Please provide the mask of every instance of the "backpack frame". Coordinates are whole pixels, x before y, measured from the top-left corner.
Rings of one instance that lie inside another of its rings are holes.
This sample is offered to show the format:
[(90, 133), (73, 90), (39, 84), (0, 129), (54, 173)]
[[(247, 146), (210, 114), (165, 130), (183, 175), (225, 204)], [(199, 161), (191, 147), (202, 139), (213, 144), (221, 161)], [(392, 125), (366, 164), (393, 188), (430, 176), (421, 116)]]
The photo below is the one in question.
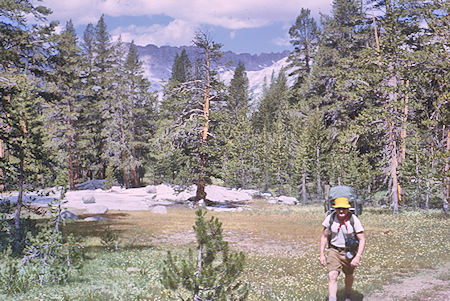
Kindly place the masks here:
[(324, 203), (324, 210), (327, 215), (334, 213), (336, 209), (331, 207), (334, 205), (334, 200), (340, 197), (346, 197), (349, 201), (351, 207), (349, 211), (357, 216), (362, 214), (363, 209), (361, 200), (357, 198), (352, 187), (346, 186), (340, 185), (342, 186), (334, 186), (330, 188), (326, 199)]

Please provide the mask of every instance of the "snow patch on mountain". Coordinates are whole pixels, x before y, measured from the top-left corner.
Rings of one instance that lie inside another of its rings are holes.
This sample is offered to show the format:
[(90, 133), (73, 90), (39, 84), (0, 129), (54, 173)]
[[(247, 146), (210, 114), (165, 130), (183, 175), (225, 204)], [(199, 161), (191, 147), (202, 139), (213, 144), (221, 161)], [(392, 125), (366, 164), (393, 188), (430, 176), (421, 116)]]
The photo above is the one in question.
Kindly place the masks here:
[[(260, 100), (263, 94), (264, 86), (265, 85), (269, 86), (273, 75), (275, 79), (282, 70), (285, 72), (288, 82), (287, 82), (289, 86), (292, 86), (294, 82), (293, 78), (287, 76), (290, 73), (291, 69), (287, 69), (288, 63), (286, 57), (274, 62), (273, 61), (271, 66), (264, 67), (260, 70), (254, 71), (247, 71), (247, 76), (249, 80), (249, 91), (252, 102), (250, 105), (254, 110), (257, 104)], [(219, 71), (219, 77), (224, 83), (228, 85), (233, 77), (234, 73), (234, 69), (230, 69), (221, 68)]]
[[(281, 53), (263, 53), (259, 55), (253, 55), (246, 53), (236, 54), (227, 50), (221, 60), (214, 65), (219, 74), (219, 78), (227, 84), (229, 84), (233, 76), (235, 68), (239, 62), (243, 63), (247, 71), (247, 75), (249, 79), (250, 96), (254, 103), (258, 101), (263, 92), (263, 87), (266, 82), (269, 86), (272, 75), (277, 76), (283, 67), (287, 66), (287, 61), (288, 51)], [(184, 49), (187, 53), (189, 58), (193, 63), (199, 56), (199, 51), (194, 47), (189, 46), (177, 47), (172, 47), (168, 46), (158, 47), (154, 45), (148, 45), (144, 47), (138, 46), (137, 48), (139, 52), (144, 71), (144, 75), (151, 83), (151, 89), (161, 95), (165, 81), (167, 81), (171, 75), (171, 69), (176, 55), (180, 53)]]

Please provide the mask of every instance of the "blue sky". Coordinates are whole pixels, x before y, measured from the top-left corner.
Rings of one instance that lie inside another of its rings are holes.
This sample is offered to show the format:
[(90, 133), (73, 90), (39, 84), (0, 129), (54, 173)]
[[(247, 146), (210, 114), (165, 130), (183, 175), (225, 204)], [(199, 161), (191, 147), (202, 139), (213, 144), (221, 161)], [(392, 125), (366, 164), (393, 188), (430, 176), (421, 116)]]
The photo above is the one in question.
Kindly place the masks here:
[(53, 14), (47, 19), (60, 21), (62, 27), (68, 19), (72, 20), (78, 32), (82, 33), (88, 23), (96, 24), (101, 15), (105, 14), (105, 20), (109, 31), (115, 40), (120, 35), (124, 43), (134, 40), (135, 44), (144, 46), (148, 44), (177, 46), (191, 45), (195, 31), (200, 29), (209, 33), (215, 41), (223, 44), (223, 50), (244, 53), (258, 54), (265, 52), (276, 52), (293, 49), (289, 43), (288, 32), (302, 8), (309, 8), (314, 18), (319, 19), (319, 13), (330, 14), (332, 0), (181, 0), (44, 0), (36, 3), (53, 9)]

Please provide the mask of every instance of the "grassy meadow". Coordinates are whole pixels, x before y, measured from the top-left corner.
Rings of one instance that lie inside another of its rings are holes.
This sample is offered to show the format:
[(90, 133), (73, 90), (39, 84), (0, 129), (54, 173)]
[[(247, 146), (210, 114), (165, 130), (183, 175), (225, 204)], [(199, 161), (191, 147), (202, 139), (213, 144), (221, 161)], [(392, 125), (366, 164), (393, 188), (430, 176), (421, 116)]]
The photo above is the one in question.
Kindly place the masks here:
[[(133, 212), (111, 212), (103, 216), (108, 220), (101, 222), (76, 221), (67, 225), (64, 231), (83, 236), (87, 258), (82, 270), (73, 273), (70, 281), (66, 284), (39, 287), (24, 294), (10, 296), (0, 295), (1, 300), (175, 300), (169, 291), (163, 289), (159, 281), (159, 272), (168, 250), (179, 256), (185, 256), (189, 247), (195, 247), (193, 226), (195, 218), (194, 210), (183, 207), (169, 208), (166, 215), (154, 214), (149, 211)], [(250, 209), (239, 212), (208, 212), (207, 217), (216, 216), (222, 222), (226, 240), (230, 242), (232, 250), (244, 251), (247, 256), (243, 279), (250, 284), (250, 300), (326, 300), (327, 294), (326, 268), (321, 266), (318, 261), (319, 241), (324, 215), (321, 205), (291, 206), (271, 205), (258, 200), (249, 205)], [(358, 300), (397, 277), (410, 275), (421, 269), (433, 268), (450, 261), (449, 216), (437, 211), (404, 212), (395, 216), (385, 209), (365, 208), (364, 214), (360, 217), (365, 228), (367, 243), (361, 266), (357, 269), (354, 287), (354, 297)], [(108, 251), (102, 246), (100, 236), (107, 227), (117, 232), (120, 238), (119, 251)], [(343, 276), (338, 284), (343, 287)], [(439, 276), (448, 278), (449, 274)]]

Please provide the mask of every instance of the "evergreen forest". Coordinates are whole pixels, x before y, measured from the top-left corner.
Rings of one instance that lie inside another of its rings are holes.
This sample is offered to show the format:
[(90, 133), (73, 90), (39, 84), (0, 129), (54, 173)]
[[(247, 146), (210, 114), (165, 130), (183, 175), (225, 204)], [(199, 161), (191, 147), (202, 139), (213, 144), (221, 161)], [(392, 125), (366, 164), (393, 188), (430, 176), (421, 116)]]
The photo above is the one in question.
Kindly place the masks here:
[(198, 31), (192, 42), (202, 56), (191, 62), (184, 51), (180, 52), (173, 63), (171, 76), (159, 98), (146, 78), (135, 44), (112, 40), (103, 16), (94, 24), (89, 24), (78, 37), (70, 20), (58, 34), (55, 30), (58, 24), (45, 21), (51, 11), (30, 1), (0, 0), (0, 191), (20, 191), (15, 215), (20, 216), (21, 194), (60, 184), (74, 190), (76, 185), (90, 179), (106, 179), (127, 188), (163, 183), (184, 187), (197, 184), (197, 200), (206, 199), (205, 185), (216, 184), (234, 188), (256, 189), (278, 195), (291, 195), (306, 203), (323, 198), (328, 186), (351, 185), (363, 201), (379, 206), (387, 206), (396, 214), (400, 208), (439, 208), (448, 212), (450, 135), (449, 130), (449, 2), (444, 0), (333, 0), (331, 13), (314, 20), (309, 9), (299, 8), (299, 15), (288, 31), (292, 48), (285, 70), (266, 79), (262, 96), (252, 100), (245, 65), (240, 62), (229, 84), (221, 82), (214, 61), (221, 56), (223, 47), (209, 33)]

